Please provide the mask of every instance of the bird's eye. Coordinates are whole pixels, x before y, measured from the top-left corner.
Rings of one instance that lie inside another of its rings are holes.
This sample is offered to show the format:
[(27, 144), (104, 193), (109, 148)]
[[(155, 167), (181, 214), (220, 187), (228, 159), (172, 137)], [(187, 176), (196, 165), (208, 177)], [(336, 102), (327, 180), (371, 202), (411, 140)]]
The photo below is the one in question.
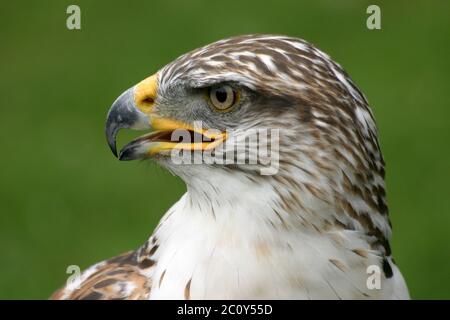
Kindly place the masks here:
[(215, 108), (221, 111), (227, 110), (233, 106), (236, 102), (237, 96), (237, 92), (232, 87), (227, 85), (222, 86), (214, 87), (210, 89), (209, 93), (209, 97), (211, 102)]

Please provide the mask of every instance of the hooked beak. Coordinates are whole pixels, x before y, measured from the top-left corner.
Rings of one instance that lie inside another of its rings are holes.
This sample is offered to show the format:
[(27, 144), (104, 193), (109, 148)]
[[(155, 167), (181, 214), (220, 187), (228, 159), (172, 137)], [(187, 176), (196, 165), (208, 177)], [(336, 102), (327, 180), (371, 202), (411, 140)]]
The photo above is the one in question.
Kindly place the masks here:
[(132, 87), (120, 95), (113, 104), (108, 112), (106, 124), (106, 134), (108, 145), (115, 156), (118, 157), (116, 145), (116, 138), (120, 129), (124, 128), (137, 129), (135, 130), (150, 128), (148, 116), (136, 108), (133, 97), (135, 89)]
[[(153, 75), (126, 91), (118, 97), (111, 107), (108, 113), (105, 127), (107, 142), (113, 154), (121, 160), (127, 160), (144, 159), (149, 157), (172, 149), (185, 150), (206, 150), (214, 148), (226, 139), (226, 133), (213, 129), (204, 130), (201, 126), (188, 124), (174, 119), (158, 117), (153, 111), (157, 95), (157, 75)], [(119, 129), (127, 128), (136, 130), (153, 129), (156, 131), (137, 138), (126, 145), (121, 149), (120, 153), (117, 152), (116, 139)]]

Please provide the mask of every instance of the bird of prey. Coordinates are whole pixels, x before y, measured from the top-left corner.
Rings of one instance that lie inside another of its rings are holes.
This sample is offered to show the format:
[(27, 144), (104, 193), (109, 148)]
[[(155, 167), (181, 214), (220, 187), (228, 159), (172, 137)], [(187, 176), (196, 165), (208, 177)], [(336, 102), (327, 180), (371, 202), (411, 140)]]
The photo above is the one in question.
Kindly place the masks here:
[[(99, 263), (85, 270), (77, 280), (69, 283), (53, 295), (53, 299), (408, 299), (409, 295), (405, 282), (393, 259), (389, 242), (391, 231), (386, 200), (384, 162), (380, 149), (375, 121), (366, 99), (345, 71), (326, 54), (304, 40), (280, 35), (246, 35), (221, 40), (184, 54), (118, 97), (107, 114), (106, 129), (107, 140), (112, 151), (120, 160), (151, 159), (181, 178), (186, 183), (187, 191), (165, 214), (148, 240), (138, 249)], [(275, 172), (263, 174), (268, 162), (237, 161), (240, 155), (233, 146), (248, 140), (249, 133), (260, 129), (276, 132), (276, 140), (262, 138), (245, 145), (243, 153), (256, 154), (262, 143), (276, 144), (277, 166)], [(154, 130), (130, 142), (117, 154), (115, 139), (121, 128)], [(208, 152), (231, 161), (179, 162), (176, 155)], [(174, 135), (180, 129), (196, 140), (181, 143)]]

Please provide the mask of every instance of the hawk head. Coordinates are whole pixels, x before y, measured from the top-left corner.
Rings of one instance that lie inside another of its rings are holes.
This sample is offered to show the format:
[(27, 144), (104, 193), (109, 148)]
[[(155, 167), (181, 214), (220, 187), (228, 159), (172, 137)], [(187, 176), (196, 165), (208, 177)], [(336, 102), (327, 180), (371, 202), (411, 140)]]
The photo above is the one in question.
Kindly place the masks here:
[[(153, 158), (185, 180), (189, 187), (196, 190), (210, 188), (210, 194), (221, 197), (243, 191), (240, 185), (253, 186), (259, 200), (272, 208), (283, 224), (304, 224), (316, 229), (339, 228), (364, 231), (367, 236), (372, 238), (375, 247), (389, 254), (387, 240), (390, 232), (384, 188), (384, 164), (377, 140), (377, 129), (367, 101), (343, 69), (327, 55), (305, 41), (285, 36), (269, 35), (247, 35), (222, 40), (187, 53), (167, 65), (151, 76), (124, 92), (113, 104), (107, 117), (106, 128), (107, 139), (112, 151), (121, 160)], [(115, 139), (118, 131), (123, 128), (155, 130), (132, 141), (117, 154)], [(178, 162), (180, 156), (207, 153), (230, 162), (192, 161)], [(238, 160), (242, 153), (235, 150), (241, 150), (249, 157), (256, 154), (256, 162)], [(261, 169), (275, 165), (275, 170), (263, 175)], [(263, 144), (270, 152), (260, 154)], [(251, 142), (256, 129), (256, 139)]]

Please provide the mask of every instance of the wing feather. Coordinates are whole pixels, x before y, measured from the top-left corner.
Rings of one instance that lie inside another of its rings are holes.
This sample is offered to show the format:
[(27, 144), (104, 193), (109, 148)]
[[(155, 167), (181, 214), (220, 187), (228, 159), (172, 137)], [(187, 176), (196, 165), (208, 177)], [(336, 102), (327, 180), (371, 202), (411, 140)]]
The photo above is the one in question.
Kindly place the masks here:
[(151, 284), (149, 278), (141, 272), (153, 264), (147, 259), (142, 260), (139, 256), (138, 251), (131, 251), (93, 266), (84, 272), (81, 276), (82, 280), (80, 284), (75, 287), (67, 285), (54, 293), (50, 299), (63, 300), (125, 300), (149, 299)]

